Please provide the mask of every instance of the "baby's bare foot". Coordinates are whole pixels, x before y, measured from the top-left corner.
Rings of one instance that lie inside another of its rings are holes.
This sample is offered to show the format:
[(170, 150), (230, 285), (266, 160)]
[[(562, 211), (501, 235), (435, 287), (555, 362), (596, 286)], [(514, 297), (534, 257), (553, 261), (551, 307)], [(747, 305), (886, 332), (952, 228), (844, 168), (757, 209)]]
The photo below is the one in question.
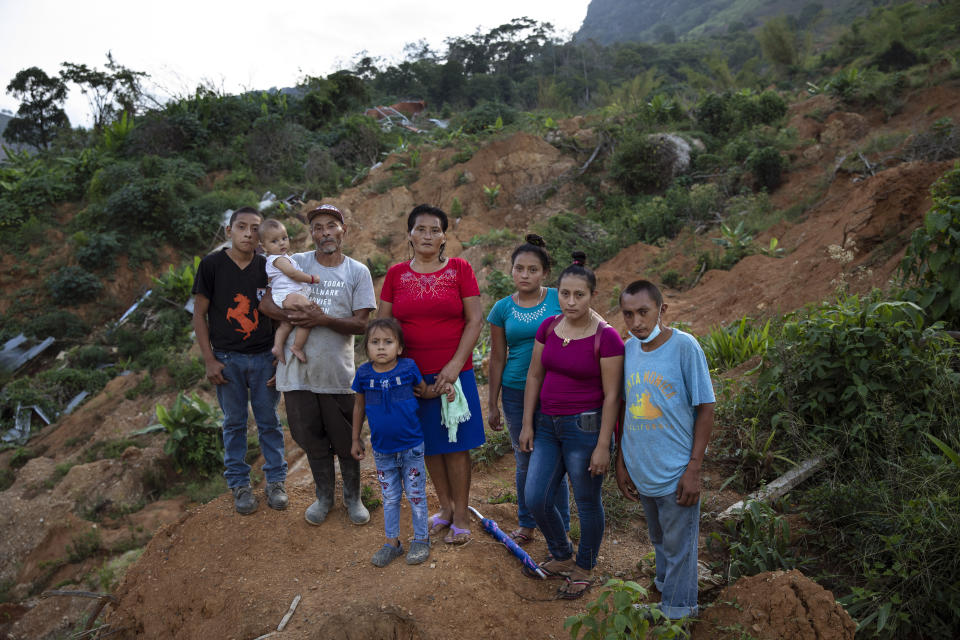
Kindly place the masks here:
[(271, 350), (272, 355), (281, 363), (286, 364), (286, 362), (283, 347), (274, 346)]
[(296, 346), (290, 348), (292, 354), (299, 360), (304, 363), (307, 363), (307, 358), (304, 352), (298, 347), (294, 347)]

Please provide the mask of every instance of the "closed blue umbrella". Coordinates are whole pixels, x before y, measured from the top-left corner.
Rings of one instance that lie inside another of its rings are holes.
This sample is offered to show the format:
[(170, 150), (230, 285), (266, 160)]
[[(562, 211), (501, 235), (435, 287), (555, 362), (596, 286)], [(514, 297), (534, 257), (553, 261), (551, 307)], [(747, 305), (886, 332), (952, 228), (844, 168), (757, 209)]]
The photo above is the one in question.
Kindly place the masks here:
[(530, 571), (534, 572), (543, 579), (546, 579), (546, 575), (539, 567), (535, 561), (512, 539), (498, 527), (497, 523), (492, 519), (483, 517), (482, 514), (472, 507), (468, 507), (470, 511), (480, 519), (482, 527), (492, 536), (506, 546)]

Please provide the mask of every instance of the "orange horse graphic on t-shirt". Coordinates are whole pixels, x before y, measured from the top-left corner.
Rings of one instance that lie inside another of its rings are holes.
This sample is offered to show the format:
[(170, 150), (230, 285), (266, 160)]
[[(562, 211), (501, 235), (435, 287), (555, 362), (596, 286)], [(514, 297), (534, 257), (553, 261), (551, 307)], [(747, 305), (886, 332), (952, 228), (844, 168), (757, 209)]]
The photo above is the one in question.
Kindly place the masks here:
[(239, 324), (239, 328), (234, 330), (245, 335), (242, 336), (244, 340), (250, 337), (251, 333), (257, 329), (259, 324), (259, 314), (257, 309), (253, 309), (252, 320), (249, 316), (251, 308), (251, 304), (249, 298), (242, 294), (238, 294), (233, 298), (237, 305), (227, 310), (226, 317), (228, 321), (232, 320)]

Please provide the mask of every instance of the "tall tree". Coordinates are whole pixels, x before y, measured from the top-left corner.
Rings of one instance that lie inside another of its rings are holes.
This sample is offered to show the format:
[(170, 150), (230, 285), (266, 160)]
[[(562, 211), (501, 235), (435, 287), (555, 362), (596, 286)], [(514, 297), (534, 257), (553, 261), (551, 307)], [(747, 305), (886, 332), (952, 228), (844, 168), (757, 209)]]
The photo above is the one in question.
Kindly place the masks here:
[(112, 56), (112, 52), (107, 52), (106, 71), (89, 67), (84, 64), (65, 62), (61, 64), (63, 70), (60, 74), (65, 81), (74, 82), (88, 98), (93, 111), (94, 128), (98, 130), (127, 111), (131, 116), (135, 114), (143, 97), (141, 79), (148, 76), (145, 72), (134, 71), (116, 62)]
[(67, 87), (61, 78), (48, 76), (44, 71), (37, 67), (30, 67), (17, 73), (7, 86), (6, 91), (21, 101), (16, 117), (10, 120), (3, 135), (8, 141), (28, 144), (38, 148), (48, 148), (57, 129), (69, 126), (69, 120), (62, 106), (67, 96)]

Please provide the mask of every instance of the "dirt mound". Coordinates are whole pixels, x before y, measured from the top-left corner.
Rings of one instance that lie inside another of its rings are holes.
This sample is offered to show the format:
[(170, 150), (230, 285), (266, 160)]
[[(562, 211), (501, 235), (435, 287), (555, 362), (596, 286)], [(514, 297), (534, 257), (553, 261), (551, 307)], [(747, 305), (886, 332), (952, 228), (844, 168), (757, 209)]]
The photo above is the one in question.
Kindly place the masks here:
[[(236, 515), (228, 495), (192, 511), (181, 520), (157, 533), (116, 594), (121, 601), (107, 621), (131, 638), (252, 638), (274, 630), (297, 593), (303, 597), (283, 636), (293, 638), (328, 638), (565, 637), (563, 619), (581, 610), (583, 603), (553, 600), (556, 582), (532, 580), (521, 575), (519, 563), (474, 522), (474, 540), (459, 548), (436, 541), (426, 564), (410, 567), (400, 559), (384, 569), (375, 568), (368, 559), (383, 542), (383, 510), (374, 509), (369, 526), (352, 526), (340, 504), (322, 526), (307, 525), (302, 514), (313, 498), (310, 474), (301, 467), (288, 480), (290, 508), (280, 513), (262, 506), (253, 516)], [(474, 477), (474, 503), (507, 530), (516, 523), (515, 504), (485, 504), (512, 483), (512, 456), (506, 456), (483, 474)], [(634, 532), (609, 531), (601, 550), (597, 578), (599, 584), (603, 575), (636, 575), (636, 562), (649, 548)], [(528, 548), (534, 558), (546, 557), (545, 543), (539, 537)], [(401, 512), (401, 540), (411, 536), (408, 508)], [(374, 470), (363, 470), (364, 483), (372, 484)]]
[(837, 603), (831, 593), (796, 570), (786, 572), (769, 572), (741, 579), (721, 592), (712, 606), (702, 612), (701, 621), (695, 628), (693, 635), (694, 640), (741, 638), (748, 635), (759, 640), (852, 640), (857, 626), (844, 609)]

